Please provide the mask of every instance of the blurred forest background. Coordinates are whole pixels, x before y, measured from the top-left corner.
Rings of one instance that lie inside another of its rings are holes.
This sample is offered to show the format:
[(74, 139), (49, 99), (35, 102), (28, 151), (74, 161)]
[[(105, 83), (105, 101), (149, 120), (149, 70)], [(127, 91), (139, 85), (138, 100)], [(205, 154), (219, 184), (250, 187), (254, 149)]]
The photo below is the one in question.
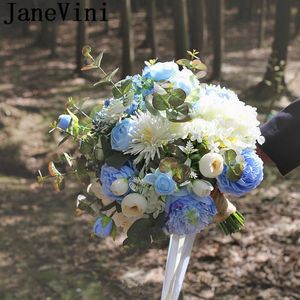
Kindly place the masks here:
[[(91, 105), (103, 100), (109, 92), (102, 88), (93, 88), (93, 83), (100, 75), (96, 73), (86, 74), (79, 71), (84, 63), (80, 50), (87, 43), (97, 52), (105, 51), (103, 68), (108, 72), (121, 67), (117, 77), (140, 72), (145, 60), (157, 57), (161, 61), (185, 57), (187, 50), (196, 49), (208, 68), (208, 75), (202, 80), (227, 86), (239, 94), (242, 100), (257, 107), (263, 122), (300, 95), (300, 0), (106, 0), (108, 22), (75, 22), (71, 20), (51, 22), (16, 22), (11, 25), (4, 25), (3, 20), (8, 17), (7, 3), (2, 0), (0, 6), (0, 65), (1, 69), (0, 90), (0, 299), (85, 299), (159, 299), (167, 250), (152, 249), (146, 252), (128, 252), (121, 247), (121, 237), (116, 241), (95, 239), (90, 236), (92, 220), (85, 216), (75, 217), (75, 199), (81, 187), (69, 181), (65, 191), (55, 194), (50, 185), (39, 186), (35, 179), (38, 169), (46, 170), (48, 161), (63, 150), (56, 146), (60, 137), (48, 135), (49, 125), (63, 110), (67, 97), (84, 98), (89, 97)], [(246, 229), (231, 237), (224, 237), (216, 228), (201, 232), (194, 250), (184, 287), (185, 299), (300, 299), (300, 208), (300, 172), (296, 170), (283, 179), (273, 165), (266, 167), (265, 180), (261, 188), (235, 203), (248, 219)], [(16, 2), (23, 7), (55, 7), (57, 1), (25, 0)], [(78, 0), (82, 7), (103, 7), (101, 1)]]

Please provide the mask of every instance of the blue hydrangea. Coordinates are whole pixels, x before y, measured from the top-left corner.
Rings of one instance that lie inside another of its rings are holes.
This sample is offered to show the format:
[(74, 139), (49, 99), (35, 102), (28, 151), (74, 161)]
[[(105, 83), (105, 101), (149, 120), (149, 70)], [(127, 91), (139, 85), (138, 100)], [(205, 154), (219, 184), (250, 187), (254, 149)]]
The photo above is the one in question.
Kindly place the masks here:
[(160, 62), (153, 64), (155, 65), (146, 66), (143, 71), (142, 75), (144, 76), (151, 77), (153, 80), (158, 81), (167, 80), (173, 76), (175, 76), (178, 71), (179, 73), (179, 68), (177, 64), (173, 61), (169, 61), (171, 62)]
[(116, 124), (116, 126), (112, 129), (111, 134), (111, 146), (113, 150), (122, 151), (126, 150), (128, 147), (131, 140), (129, 133), (132, 125), (132, 121), (129, 119), (125, 119), (120, 122)]
[(93, 226), (93, 231), (95, 235), (99, 237), (104, 238), (110, 235), (111, 232), (113, 227), (113, 221), (110, 219), (109, 221), (108, 217), (100, 217), (96, 219), (96, 221)]
[(69, 115), (63, 114), (59, 116), (58, 121), (57, 127), (58, 127), (64, 131), (66, 131), (69, 127), (70, 126), (72, 121), (72, 117)]
[(228, 193), (234, 196), (240, 197), (254, 189), (260, 184), (263, 179), (263, 162), (253, 150), (246, 149), (248, 150), (243, 151), (242, 154), (245, 160), (243, 173), (241, 177), (238, 181), (230, 181), (227, 175), (228, 166), (225, 166), (223, 172), (217, 179), (218, 186), (221, 192)]
[(120, 197), (113, 194), (110, 189), (112, 184), (115, 180), (124, 178), (129, 179), (130, 179), (136, 175), (136, 173), (134, 169), (127, 165), (125, 165), (119, 169), (117, 169), (113, 167), (106, 164), (104, 164), (101, 169), (100, 175), (100, 179), (102, 186), (102, 190), (105, 195), (110, 198), (119, 202), (121, 202), (123, 199), (130, 191), (126, 194)]
[(126, 113), (130, 115), (134, 114), (138, 109), (140, 104), (143, 102), (143, 96), (140, 94), (135, 94), (131, 104), (130, 107), (125, 110), (125, 114)]
[(168, 196), (165, 209), (166, 215), (165, 229), (167, 233), (172, 234), (184, 235), (189, 234), (198, 233), (206, 227), (212, 222), (213, 218), (217, 212), (216, 207), (213, 200), (210, 196), (206, 197), (199, 197), (192, 193), (187, 194), (187, 190), (184, 188), (184, 192), (177, 195)]
[(154, 92), (154, 86), (152, 78), (151, 79), (150, 74), (146, 74), (145, 76), (135, 75), (132, 78), (133, 85), (135, 92), (136, 93), (140, 94), (144, 97), (148, 96), (149, 94), (153, 94)]

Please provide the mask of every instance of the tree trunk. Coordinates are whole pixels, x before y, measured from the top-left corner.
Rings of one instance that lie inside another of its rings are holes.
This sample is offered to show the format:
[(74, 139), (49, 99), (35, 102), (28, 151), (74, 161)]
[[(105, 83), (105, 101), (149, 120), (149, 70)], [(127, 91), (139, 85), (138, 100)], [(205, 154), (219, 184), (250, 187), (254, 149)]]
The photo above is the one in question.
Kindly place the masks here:
[(151, 54), (152, 58), (156, 58), (157, 56), (157, 50), (156, 31), (155, 29), (156, 25), (156, 0), (148, 0), (147, 3), (147, 10), (148, 28), (147, 39), (151, 48)]
[(213, 15), (211, 24), (212, 28), (213, 48), (213, 52), (214, 56), (213, 58), (212, 75), (212, 79), (220, 79), (221, 77), (221, 69), (223, 57), (224, 47), (225, 42), (224, 41), (224, 34), (223, 36), (224, 29), (224, 0), (211, 0), (212, 7), (211, 14)]
[(274, 39), (272, 49), (264, 79), (258, 86), (258, 92), (262, 99), (267, 99), (275, 95), (280, 95), (287, 92), (284, 74), (287, 60), (290, 31), (291, 2), (292, 0), (276, 0), (276, 11), (275, 26)]
[(51, 52), (50, 56), (53, 57), (57, 57), (57, 39), (58, 27), (58, 23), (56, 22), (52, 22), (51, 27)]
[(263, 45), (265, 36), (266, 24), (266, 17), (267, 1), (265, 0), (260, 0), (260, 8), (259, 19), (258, 36), (258, 41), (257, 48), (261, 48)]
[(175, 42), (175, 54), (176, 58), (183, 58), (187, 57), (187, 52), (189, 49), (189, 31), (188, 18), (187, 1), (185, 0), (173, 0), (174, 24), (174, 30), (175, 32), (174, 36)]
[(294, 36), (294, 37), (298, 36), (298, 35), (300, 32), (300, 1), (298, 0), (297, 7), (297, 11), (295, 23)]
[(191, 36), (191, 49), (194, 49), (199, 51), (199, 52), (203, 51), (206, 32), (205, 23), (205, 4), (204, 0), (192, 0), (190, 8), (191, 8), (191, 16), (190, 20), (191, 28), (190, 32)]
[(123, 40), (123, 49), (122, 70), (123, 76), (129, 75), (133, 74), (134, 62), (134, 40), (132, 24), (132, 18), (131, 1), (129, 0), (121, 0), (122, 28), (123, 32), (122, 36)]
[[(84, 59), (82, 53), (82, 48), (85, 46), (87, 38), (86, 29), (86, 22), (84, 21), (79, 21), (77, 27), (76, 47), (76, 67), (75, 71), (78, 75), (82, 75), (81, 69), (84, 63)], [(88, 5), (88, 1), (90, 0), (80, 0), (81, 4), (81, 8), (89, 6)], [(84, 20), (84, 9), (80, 9), (80, 18)]]

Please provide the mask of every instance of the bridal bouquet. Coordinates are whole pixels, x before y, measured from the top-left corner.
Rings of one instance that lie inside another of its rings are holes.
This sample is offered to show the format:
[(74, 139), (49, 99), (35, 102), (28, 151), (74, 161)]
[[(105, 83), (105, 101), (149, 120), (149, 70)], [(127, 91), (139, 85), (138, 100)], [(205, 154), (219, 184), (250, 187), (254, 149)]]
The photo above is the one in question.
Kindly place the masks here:
[[(200, 84), (199, 79), (205, 71), (206, 67), (199, 59), (195, 51), (189, 52), (191, 59), (166, 62), (149, 61), (141, 73), (114, 83), (113, 78), (117, 70), (107, 74), (101, 67), (102, 54), (94, 58), (89, 47), (84, 47), (83, 53), (89, 63), (82, 70), (100, 69), (104, 77), (94, 85), (110, 85), (111, 93), (108, 98), (91, 109), (91, 113), (87, 114), (77, 102), (69, 98), (65, 114), (60, 115), (51, 128), (61, 130), (64, 137), (61, 143), (70, 138), (76, 142), (79, 150), (72, 156), (68, 153), (63, 153), (68, 166), (85, 185), (84, 193), (77, 198), (77, 211), (91, 213), (95, 218), (93, 229), (94, 235), (103, 238), (107, 236), (115, 237), (119, 230), (126, 233), (125, 246), (147, 247), (157, 243), (166, 235), (187, 236), (196, 234), (213, 223), (218, 224), (225, 234), (231, 234), (239, 230), (244, 224), (245, 219), (222, 193), (239, 197), (244, 195), (257, 187), (263, 179), (263, 164), (255, 151), (257, 143), (264, 143), (260, 132), (256, 109), (242, 102), (233, 91), (213, 85)], [(52, 161), (49, 165), (49, 171), (57, 189), (62, 186), (66, 176)], [(40, 173), (40, 181), (44, 178)]]

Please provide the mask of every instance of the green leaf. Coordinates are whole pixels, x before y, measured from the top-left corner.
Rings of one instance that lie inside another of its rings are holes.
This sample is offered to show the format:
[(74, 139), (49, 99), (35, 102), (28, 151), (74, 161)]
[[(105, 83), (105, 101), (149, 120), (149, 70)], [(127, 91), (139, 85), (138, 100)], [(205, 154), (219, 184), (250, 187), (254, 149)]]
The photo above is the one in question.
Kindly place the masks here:
[(151, 243), (150, 231), (151, 223), (149, 219), (139, 219), (129, 228), (127, 234), (128, 238), (126, 242), (125, 241), (125, 245), (143, 247), (141, 248), (149, 247)]
[(113, 77), (115, 76), (119, 69), (118, 67), (117, 69), (116, 69), (110, 73), (108, 74), (102, 79), (94, 84), (94, 86), (105, 84), (112, 84), (112, 82), (111, 82)]
[(131, 156), (127, 155), (126, 155), (121, 152), (115, 151), (114, 153), (105, 160), (107, 164), (113, 167), (118, 169), (122, 167), (126, 162), (129, 158)]
[(176, 61), (177, 64), (183, 66), (190, 68), (191, 66), (191, 61), (187, 59), (180, 59)]
[(191, 64), (193, 69), (200, 71), (203, 71), (207, 70), (207, 66), (202, 62), (198, 59), (194, 60), (193, 60)]
[(151, 114), (156, 116), (160, 115), (159, 111), (154, 108), (152, 104), (153, 96), (151, 95), (149, 95), (145, 97), (145, 105), (147, 109)]
[(87, 197), (83, 195), (78, 195), (77, 199), (76, 204), (77, 209), (81, 210), (91, 215), (95, 215), (99, 213), (100, 203), (99, 205), (98, 200), (92, 199)]
[(225, 162), (227, 166), (230, 166), (235, 164), (236, 163), (236, 159), (237, 155), (235, 151), (231, 149), (225, 152)]
[(112, 90), (113, 96), (117, 99), (122, 97), (130, 91), (132, 87), (132, 79), (130, 78), (128, 79), (126, 79), (122, 80), (115, 84), (115, 85)]
[(65, 187), (65, 180), (63, 176), (59, 176), (55, 177), (53, 184), (53, 187), (56, 192), (58, 192), (62, 191)]
[(153, 98), (152, 102), (154, 109), (161, 110), (159, 111), (163, 111), (167, 109), (168, 109), (169, 105), (167, 100), (167, 96), (165, 95), (163, 95), (156, 93), (154, 95), (153, 93)]
[(102, 65), (101, 64), (103, 57), (104, 52), (101, 52), (96, 58), (94, 62), (95, 67), (98, 68)]
[(186, 93), (181, 89), (176, 89), (172, 90), (169, 98), (168, 101), (170, 105), (176, 108), (183, 104), (186, 98)]
[(113, 239), (114, 241), (116, 239), (117, 233), (117, 227), (114, 222), (113, 220), (113, 224), (112, 229), (110, 235)]
[(176, 111), (180, 112), (182, 115), (187, 116), (189, 113), (191, 105), (188, 103), (183, 103), (183, 104), (177, 107), (176, 106)]
[(167, 157), (163, 159), (160, 162), (159, 166), (159, 170), (164, 173), (167, 173), (178, 167), (178, 162), (175, 158), (171, 157)]
[(57, 169), (53, 161), (50, 161), (48, 164), (48, 171), (50, 176), (55, 177), (63, 175), (57, 170)]

